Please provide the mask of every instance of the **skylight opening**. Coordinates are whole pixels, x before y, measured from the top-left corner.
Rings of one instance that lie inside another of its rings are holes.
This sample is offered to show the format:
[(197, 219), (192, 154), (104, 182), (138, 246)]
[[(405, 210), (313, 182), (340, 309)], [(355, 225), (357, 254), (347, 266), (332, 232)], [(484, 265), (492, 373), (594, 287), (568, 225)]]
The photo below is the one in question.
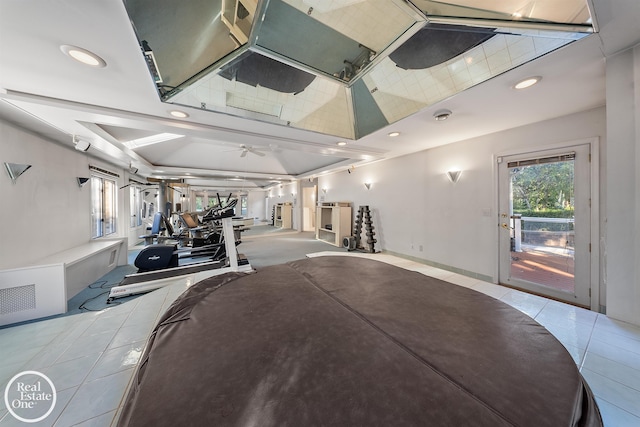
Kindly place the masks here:
[(139, 148), (145, 146), (159, 143), (167, 141), (184, 137), (184, 135), (173, 134), (169, 133), (163, 133), (159, 134), (153, 135), (146, 137), (140, 138), (128, 141), (124, 143), (125, 146), (131, 149)]
[[(162, 101), (187, 107), (316, 132), (346, 140), (357, 140), (485, 81), (508, 71), (502, 67), (487, 67), (491, 57), (509, 58), (509, 69), (516, 68), (593, 32), (587, 0), (563, 0), (563, 8), (537, 0), (524, 2), (463, 0), (437, 2), (422, 0), (417, 2), (361, 0), (283, 0), (264, 2), (228, 0), (208, 3), (206, 16), (220, 16), (219, 20), (202, 19), (186, 29), (173, 21), (171, 29), (152, 26), (146, 8), (136, 6), (141, 0), (126, 1), (131, 20), (143, 40), (154, 40), (154, 46), (165, 80), (158, 88)], [(179, 61), (174, 54), (176, 49), (187, 52), (199, 61)], [(450, 76), (455, 84), (437, 85), (437, 75)], [(203, 40), (216, 49), (202, 56), (199, 48)], [(181, 35), (178, 39), (163, 42), (166, 31)], [(166, 13), (177, 12), (186, 5), (177, 3)], [(433, 3), (448, 4), (443, 10), (432, 10)]]

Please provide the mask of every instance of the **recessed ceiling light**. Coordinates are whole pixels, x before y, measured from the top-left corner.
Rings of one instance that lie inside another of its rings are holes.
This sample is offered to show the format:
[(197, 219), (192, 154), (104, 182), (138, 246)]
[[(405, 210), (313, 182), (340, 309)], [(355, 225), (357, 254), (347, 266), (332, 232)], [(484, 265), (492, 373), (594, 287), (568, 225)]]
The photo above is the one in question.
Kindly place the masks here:
[(515, 90), (516, 89), (524, 89), (532, 86), (539, 82), (542, 78), (538, 76), (535, 77), (530, 77), (521, 81), (514, 85)]
[(394, 131), (396, 132), (392, 132), (387, 135), (390, 137), (396, 137), (400, 135), (400, 132)]
[(79, 47), (68, 45), (61, 45), (60, 47), (61, 51), (73, 59), (83, 64), (94, 67), (98, 68), (102, 68), (106, 66), (106, 62), (101, 58), (97, 55), (85, 49)]
[(185, 118), (189, 117), (189, 114), (185, 112), (178, 110), (172, 110), (171, 112), (170, 110), (170, 115), (177, 118)]
[(435, 112), (433, 116), (436, 121), (442, 121), (446, 120), (451, 116), (452, 112), (450, 110), (442, 109), (444, 110), (439, 110)]
[(336, 143), (339, 146), (346, 146), (347, 144), (348, 143), (344, 141), (340, 141)]

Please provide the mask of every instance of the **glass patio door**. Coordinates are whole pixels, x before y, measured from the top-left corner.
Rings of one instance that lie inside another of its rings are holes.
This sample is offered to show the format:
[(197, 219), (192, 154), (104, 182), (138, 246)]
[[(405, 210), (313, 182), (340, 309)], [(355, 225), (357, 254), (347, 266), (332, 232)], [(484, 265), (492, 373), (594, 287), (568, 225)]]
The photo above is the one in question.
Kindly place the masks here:
[(500, 218), (500, 260), (499, 281), (506, 285), (587, 307), (590, 305), (590, 189), (589, 144), (501, 157), (498, 161)]

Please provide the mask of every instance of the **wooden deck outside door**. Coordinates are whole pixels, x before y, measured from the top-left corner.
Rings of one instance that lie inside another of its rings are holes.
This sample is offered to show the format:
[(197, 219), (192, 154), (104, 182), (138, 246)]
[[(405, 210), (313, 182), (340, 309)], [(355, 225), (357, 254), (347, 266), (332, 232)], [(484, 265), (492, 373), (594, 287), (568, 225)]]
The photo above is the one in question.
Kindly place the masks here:
[[(589, 144), (584, 144), (549, 150), (528, 152), (498, 158), (499, 219), (500, 235), (499, 252), (500, 256), (499, 277), (500, 283), (527, 291), (586, 307), (590, 306), (590, 185)], [(542, 195), (549, 188), (552, 172), (560, 166), (568, 173), (573, 174), (573, 188), (562, 192), (558, 197), (558, 207), (574, 205), (574, 216), (567, 218), (528, 217), (520, 218), (514, 211), (514, 192), (524, 192), (516, 178), (525, 171), (535, 178), (533, 184)]]

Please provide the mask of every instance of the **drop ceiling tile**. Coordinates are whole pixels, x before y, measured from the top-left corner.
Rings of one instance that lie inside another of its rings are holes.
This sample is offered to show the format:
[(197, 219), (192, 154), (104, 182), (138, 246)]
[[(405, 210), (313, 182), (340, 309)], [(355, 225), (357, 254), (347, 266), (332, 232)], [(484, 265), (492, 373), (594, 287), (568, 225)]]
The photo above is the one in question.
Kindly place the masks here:
[(451, 78), (450, 77), (450, 73), (448, 68), (444, 64), (442, 65), (438, 65), (430, 68), (430, 71), (432, 76), (436, 82)]
[(482, 60), (475, 62), (469, 66), (469, 71), (472, 81), (476, 84), (484, 81), (491, 77), (490, 69), (488, 63), (486, 59), (482, 59)]
[(468, 66), (472, 66), (472, 65), (482, 61), (486, 61), (486, 54), (483, 45), (479, 45), (464, 53), (463, 57), (465, 61)]
[(449, 61), (448, 60), (447, 67), (451, 75), (461, 72), (467, 68), (467, 65), (463, 57), (458, 57)]
[(451, 77), (449, 77), (442, 79), (438, 79), (436, 86), (440, 94), (443, 98), (450, 96), (455, 93), (456, 90), (455, 85)]
[(491, 55), (487, 55), (487, 62), (492, 75), (494, 76), (503, 72), (511, 68), (511, 58), (507, 49), (505, 49), (498, 51)]
[(452, 80), (458, 92), (466, 89), (470, 87), (473, 83), (471, 75), (467, 69), (464, 69), (452, 75)]
[(484, 42), (482, 45), (486, 57), (492, 56), (498, 52), (507, 49), (507, 44), (504, 35), (499, 34)]
[(534, 41), (535, 51), (540, 55), (549, 52), (558, 48), (566, 44), (563, 39), (546, 38), (535, 38)]
[(215, 106), (219, 107), (225, 105), (227, 97), (227, 92), (219, 90), (208, 90), (205, 96), (199, 96), (194, 100), (198, 103), (198, 99), (206, 99), (206, 102), (209, 108), (213, 108)]
[(536, 57), (535, 47), (532, 38), (528, 37), (511, 37), (507, 39), (509, 55), (513, 63), (522, 63), (527, 61)]

